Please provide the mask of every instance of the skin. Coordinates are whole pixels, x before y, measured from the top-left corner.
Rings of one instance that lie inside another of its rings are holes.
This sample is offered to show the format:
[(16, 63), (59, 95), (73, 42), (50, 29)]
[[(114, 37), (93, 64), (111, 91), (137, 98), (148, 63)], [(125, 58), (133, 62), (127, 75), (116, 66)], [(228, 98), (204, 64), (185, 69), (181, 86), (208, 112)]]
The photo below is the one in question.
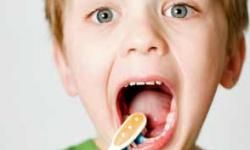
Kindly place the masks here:
[[(60, 46), (54, 39), (54, 56), (57, 67), (63, 83), (68, 94), (72, 96), (79, 96), (82, 102), (89, 114), (99, 134), (96, 140), (97, 145), (102, 149), (107, 149), (108, 145), (111, 141), (113, 135), (118, 127), (118, 120), (115, 105), (116, 97), (115, 93), (119, 84), (126, 79), (130, 77), (143, 77), (151, 75), (157, 75), (168, 79), (171, 83), (175, 92), (178, 112), (178, 121), (175, 133), (171, 141), (164, 149), (180, 149), (184, 150), (195, 149), (195, 142), (202, 125), (205, 119), (217, 88), (219, 84), (227, 88), (233, 87), (239, 78), (245, 54), (245, 44), (244, 37), (242, 33), (235, 37), (232, 43), (227, 43), (228, 30), (224, 14), (220, 6), (212, 0), (175, 0), (175, 2), (184, 2), (198, 10), (191, 9), (191, 13), (186, 18), (182, 19), (174, 18), (170, 16), (165, 16), (162, 12), (169, 9), (173, 4), (173, 0), (125, 0), (121, 1), (113, 0), (73, 0), (68, 2), (65, 9), (64, 28), (64, 45)], [(107, 6), (114, 10), (116, 14), (114, 20), (105, 24), (100, 24), (96, 23), (94, 17), (88, 14), (100, 6)]]

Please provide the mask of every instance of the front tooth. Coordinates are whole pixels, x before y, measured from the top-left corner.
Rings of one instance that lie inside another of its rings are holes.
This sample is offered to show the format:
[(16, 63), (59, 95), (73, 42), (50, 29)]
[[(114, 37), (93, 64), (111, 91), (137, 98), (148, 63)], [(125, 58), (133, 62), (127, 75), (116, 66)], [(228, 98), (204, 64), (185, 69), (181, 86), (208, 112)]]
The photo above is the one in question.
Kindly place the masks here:
[(155, 82), (157, 85), (161, 85), (163, 83), (161, 81), (157, 81)]
[(143, 86), (141, 85), (145, 85), (145, 83), (143, 82), (136, 82), (136, 85)]
[(130, 82), (129, 85), (132, 86), (136, 85), (136, 83), (134, 82)]
[(146, 85), (155, 85), (155, 82), (153, 81), (149, 81), (151, 82), (146, 82)]

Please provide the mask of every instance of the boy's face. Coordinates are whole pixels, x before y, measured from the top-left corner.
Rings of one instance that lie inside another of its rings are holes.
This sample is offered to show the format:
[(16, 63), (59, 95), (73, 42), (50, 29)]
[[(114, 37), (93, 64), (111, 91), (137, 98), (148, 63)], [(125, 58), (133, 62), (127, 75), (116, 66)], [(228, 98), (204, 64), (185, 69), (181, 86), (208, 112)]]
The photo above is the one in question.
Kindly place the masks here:
[[(64, 32), (64, 47), (66, 59), (61, 56), (59, 50), (54, 51), (66, 89), (72, 95), (79, 95), (82, 101), (106, 146), (111, 142), (112, 137), (126, 115), (137, 111), (145, 113), (148, 117), (147, 132), (145, 136), (151, 139), (159, 137), (155, 142), (142, 145), (150, 149), (187, 149), (192, 147), (208, 111), (218, 85), (222, 79), (227, 60), (226, 49), (228, 29), (224, 15), (217, 1), (207, 0), (74, 0), (68, 2), (65, 9)], [(141, 84), (148, 84), (134, 86), (134, 82)], [(127, 83), (133, 85), (126, 87)]]

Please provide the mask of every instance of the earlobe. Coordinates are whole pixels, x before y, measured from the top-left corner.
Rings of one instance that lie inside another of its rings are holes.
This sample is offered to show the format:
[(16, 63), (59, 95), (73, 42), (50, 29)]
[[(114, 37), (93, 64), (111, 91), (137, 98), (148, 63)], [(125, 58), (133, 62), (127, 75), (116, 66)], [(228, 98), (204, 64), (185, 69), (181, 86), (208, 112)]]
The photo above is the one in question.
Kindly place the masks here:
[(59, 73), (61, 79), (63, 83), (64, 87), (68, 94), (68, 95), (73, 96), (77, 96), (78, 93), (77, 92), (76, 84), (74, 80), (74, 78), (70, 69), (67, 63), (67, 61), (63, 53), (63, 50), (56, 40), (54, 40), (53, 43), (53, 55), (55, 64)]
[(221, 81), (221, 85), (224, 87), (229, 89), (233, 87), (235, 83), (233, 79), (233, 72), (228, 70), (225, 70), (223, 73)]
[(233, 44), (231, 53), (228, 54), (226, 59), (225, 64), (224, 70), (221, 79), (221, 85), (228, 89), (233, 87), (237, 82), (240, 76), (242, 68), (244, 63), (246, 46), (245, 45), (245, 38), (243, 34), (235, 41), (235, 44)]

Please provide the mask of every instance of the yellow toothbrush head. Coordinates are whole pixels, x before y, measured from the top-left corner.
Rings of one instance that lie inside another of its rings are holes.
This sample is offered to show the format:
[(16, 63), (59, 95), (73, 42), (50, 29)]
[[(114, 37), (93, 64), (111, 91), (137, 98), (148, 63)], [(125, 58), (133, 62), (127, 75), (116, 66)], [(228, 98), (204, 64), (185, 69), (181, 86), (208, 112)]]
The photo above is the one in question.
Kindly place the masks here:
[(113, 139), (111, 147), (113, 147), (113, 149), (122, 149), (130, 145), (142, 131), (145, 128), (147, 120), (145, 115), (142, 113), (134, 113), (130, 115), (121, 126), (116, 133)]

